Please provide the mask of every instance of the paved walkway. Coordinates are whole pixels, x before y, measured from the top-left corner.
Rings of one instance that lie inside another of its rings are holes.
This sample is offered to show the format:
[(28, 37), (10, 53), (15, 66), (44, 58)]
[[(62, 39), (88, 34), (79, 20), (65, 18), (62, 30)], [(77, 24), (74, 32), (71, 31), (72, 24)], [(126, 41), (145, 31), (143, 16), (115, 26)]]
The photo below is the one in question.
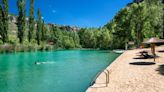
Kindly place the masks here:
[[(106, 84), (106, 77), (105, 73), (103, 73), (97, 78), (96, 82), (92, 87), (88, 88), (87, 92), (164, 92), (164, 46), (162, 46), (156, 48), (156, 54), (160, 57), (156, 59), (156, 63), (154, 65), (153, 63), (153, 59), (133, 59), (139, 57), (138, 55), (137, 57), (137, 53), (141, 51), (146, 50), (150, 51), (150, 49), (143, 49), (131, 50), (127, 51), (114, 61), (107, 69), (109, 72), (109, 83)], [(146, 64), (150, 64), (150, 65), (144, 65)], [(160, 51), (162, 52), (157, 52)], [(151, 64), (152, 63), (152, 66)]]

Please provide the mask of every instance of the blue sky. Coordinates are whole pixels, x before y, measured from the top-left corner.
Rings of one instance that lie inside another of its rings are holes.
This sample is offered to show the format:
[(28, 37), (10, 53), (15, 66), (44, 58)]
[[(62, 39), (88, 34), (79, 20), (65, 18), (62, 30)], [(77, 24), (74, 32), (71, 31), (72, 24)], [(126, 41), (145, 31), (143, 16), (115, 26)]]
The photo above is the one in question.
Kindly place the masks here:
[[(104, 25), (112, 19), (121, 8), (125, 7), (128, 3), (132, 2), (132, 0), (35, 0), (35, 15), (39, 7), (41, 10), (42, 16), (43, 16), (46, 23), (53, 23), (63, 25), (67, 25), (83, 27), (99, 27)], [(9, 11), (14, 14), (18, 14), (16, 3), (17, 0), (9, 0)], [(27, 10), (27, 14), (28, 16), (28, 12), (29, 2), (30, 0), (26, 0), (27, 4), (26, 5)]]

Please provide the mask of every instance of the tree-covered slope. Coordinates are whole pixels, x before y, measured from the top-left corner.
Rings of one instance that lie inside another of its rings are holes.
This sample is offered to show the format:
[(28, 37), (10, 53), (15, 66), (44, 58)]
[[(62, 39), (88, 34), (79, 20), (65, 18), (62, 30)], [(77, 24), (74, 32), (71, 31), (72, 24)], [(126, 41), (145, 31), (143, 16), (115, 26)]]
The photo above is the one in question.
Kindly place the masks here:
[(127, 42), (130, 41), (134, 41), (138, 46), (145, 38), (156, 37), (163, 37), (163, 6), (161, 2), (163, 2), (160, 0), (143, 0), (145, 1), (138, 3), (140, 2), (134, 3), (136, 2), (127, 5), (127, 6), (118, 12), (112, 21), (111, 21), (104, 26), (105, 27), (109, 30), (112, 31), (114, 39), (114, 42), (120, 46), (117, 47), (121, 46)]
[[(133, 2), (128, 4), (125, 8), (121, 9), (111, 21), (102, 27), (98, 28), (81, 28), (68, 26), (64, 26), (58, 25), (51, 23), (45, 23), (41, 16), (41, 12), (40, 10), (36, 19), (34, 19), (34, 13), (33, 15), (34, 9), (33, 4), (34, 0), (29, 0), (31, 1), (30, 8), (30, 16), (25, 16), (24, 12), (25, 8), (22, 5), (26, 4), (25, 0), (19, 0), (18, 6), (19, 10), (19, 14), (15, 16), (13, 15), (6, 17), (9, 14), (7, 10), (8, 5), (6, 2), (9, 0), (3, 0), (4, 3), (0, 3), (0, 25), (1, 23), (0, 30), (0, 46), (4, 47), (7, 45), (4, 43), (11, 45), (13, 51), (29, 51), (37, 49), (41, 50), (48, 49), (51, 47), (55, 49), (60, 48), (64, 49), (75, 48), (83, 48), (106, 49), (121, 49), (125, 48), (125, 44), (130, 41), (135, 42), (135, 46), (139, 46), (143, 40), (151, 37), (155, 37), (164, 38), (164, 30), (163, 24), (164, 24), (163, 20), (164, 16), (162, 0), (133, 0)], [(0, 47), (0, 52), (5, 49)]]

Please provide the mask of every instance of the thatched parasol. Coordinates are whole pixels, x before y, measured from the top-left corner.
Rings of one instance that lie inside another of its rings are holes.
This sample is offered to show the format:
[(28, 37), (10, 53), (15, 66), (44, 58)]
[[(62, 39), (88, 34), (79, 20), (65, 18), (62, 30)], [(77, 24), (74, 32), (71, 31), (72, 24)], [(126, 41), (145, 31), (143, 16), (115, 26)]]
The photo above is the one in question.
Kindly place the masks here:
[(152, 38), (151, 38), (148, 40), (142, 43), (149, 44), (151, 45), (151, 50), (154, 57), (154, 62), (155, 60), (155, 56), (156, 58), (155, 51), (155, 44), (160, 43), (164, 43), (164, 40), (163, 39), (159, 39), (154, 37)]

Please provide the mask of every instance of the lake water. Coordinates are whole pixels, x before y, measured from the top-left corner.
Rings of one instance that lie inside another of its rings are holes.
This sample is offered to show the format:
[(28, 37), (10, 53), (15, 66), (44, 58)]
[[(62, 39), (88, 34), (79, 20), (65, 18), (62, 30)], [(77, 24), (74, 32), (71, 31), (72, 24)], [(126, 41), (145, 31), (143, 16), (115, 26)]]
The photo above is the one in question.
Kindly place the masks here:
[[(120, 55), (108, 51), (88, 50), (61, 50), (61, 51), (39, 52), (30, 52), (20, 53), (4, 54), (0, 54), (0, 92), (85, 92), (88, 87), (89, 87), (91, 82), (98, 72), (99, 72), (104, 69), (110, 64), (111, 64), (113, 60), (117, 58)], [(36, 61), (41, 62), (47, 62), (49, 63), (35, 64)]]

